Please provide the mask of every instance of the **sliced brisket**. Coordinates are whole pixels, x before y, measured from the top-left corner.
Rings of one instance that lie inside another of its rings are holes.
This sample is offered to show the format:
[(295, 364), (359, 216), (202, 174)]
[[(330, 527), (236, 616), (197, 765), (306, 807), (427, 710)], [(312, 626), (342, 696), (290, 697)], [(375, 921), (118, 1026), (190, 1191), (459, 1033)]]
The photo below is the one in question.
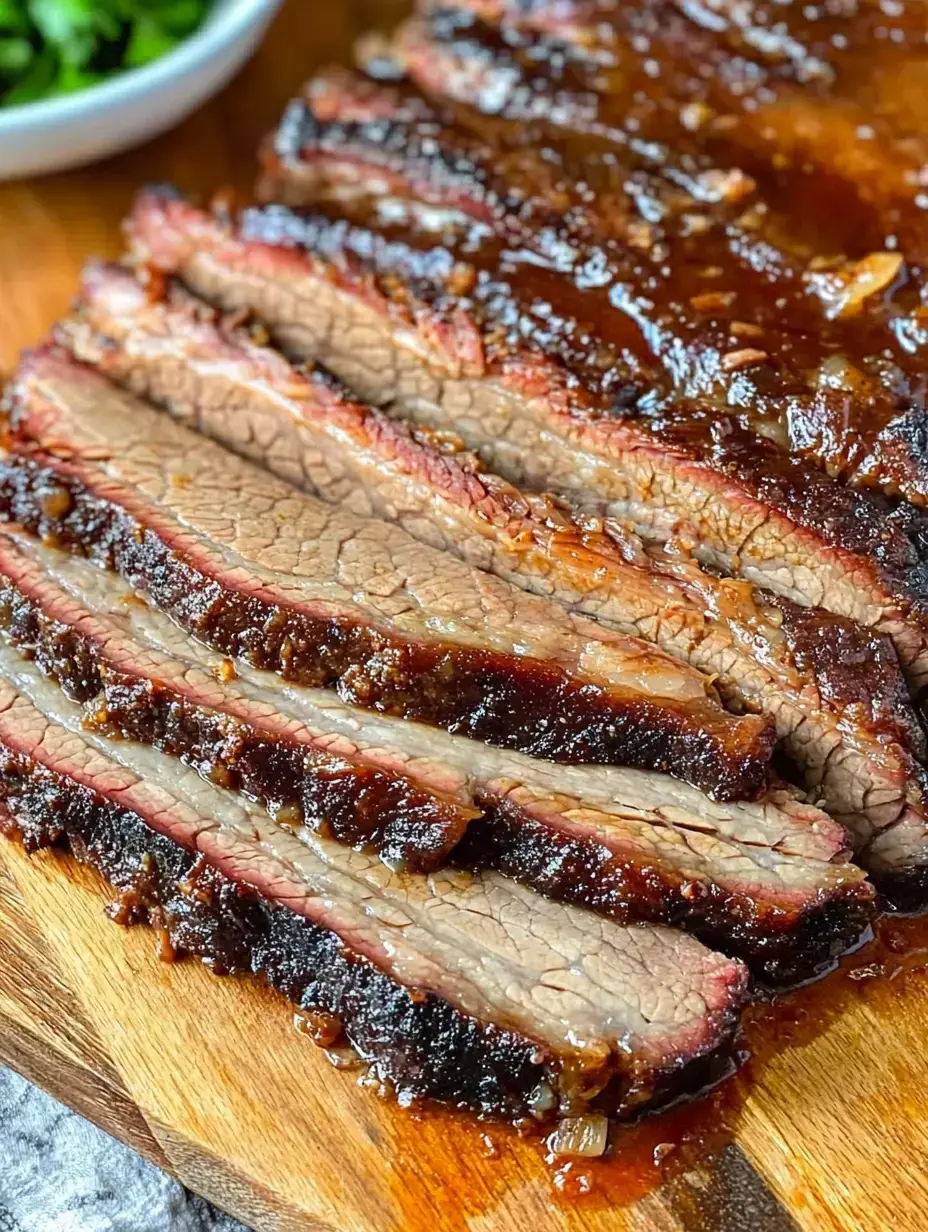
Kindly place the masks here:
[(923, 814), (922, 773), (912, 754), (923, 752), (923, 739), (890, 643), (851, 621), (773, 597), (756, 598), (746, 585), (714, 577), (679, 555), (648, 553), (628, 535), (621, 547), (602, 531), (585, 525), (549, 498), (527, 494), (486, 472), (447, 435), (417, 431), (354, 399), (322, 369), (298, 369), (183, 291), (141, 285), (120, 267), (94, 265), (85, 270), (79, 319), (63, 322), (58, 334), (80, 357), (189, 424), (318, 496), (362, 514), (400, 522), (411, 534), (524, 587), (655, 644), (713, 678), (724, 700), (738, 712), (760, 711), (773, 717), (786, 752), (800, 765), (806, 784), (833, 814), (856, 831), (862, 843), (910, 809)]
[(167, 930), (174, 944), (226, 970), (260, 973), (304, 1009), (331, 1019), (330, 1037), (340, 1032), (401, 1096), (424, 1096), (510, 1118), (582, 1111), (592, 1103), (620, 1113), (639, 1108), (704, 1078), (708, 1061), (728, 1041), (747, 987), (745, 969), (680, 933), (645, 926), (627, 927), (548, 901), (492, 873), (447, 872), (427, 877), (390, 872), (380, 861), (304, 831), (292, 831), (156, 751), (85, 732), (82, 711), (8, 648), (0, 649), (0, 799), (8, 813), (7, 829), (20, 832), (29, 849), (60, 841), (101, 870), (122, 894), (124, 917), (152, 919)]
[(545, 797), (567, 794), (606, 812), (640, 811), (656, 823), (660, 814), (648, 812), (650, 805), (661, 805), (668, 822), (755, 846), (836, 863), (847, 858), (847, 832), (824, 813), (798, 800), (795, 790), (776, 788), (757, 801), (715, 802), (690, 786), (661, 775), (615, 767), (565, 765), (547, 762), (452, 735), (435, 728), (346, 705), (332, 692), (293, 685), (275, 674), (250, 666), (246, 660), (221, 659), (164, 615), (146, 603), (117, 576), (80, 557), (67, 554), (11, 527), (17, 548), (41, 566), (43, 572), (81, 604), (112, 619), (116, 615), (132, 638), (165, 655), (197, 665), (210, 675), (220, 675), (227, 687), (230, 674), (236, 688), (272, 713), (280, 713), (304, 726), (352, 734), (357, 746), (401, 750), (400, 757), (460, 775), (461, 781), (471, 781), (475, 757), (479, 759), (482, 779), (505, 779), (526, 784)]
[[(559, 768), (390, 718), (375, 720), (323, 696), (299, 689), (296, 701), (268, 683), (239, 681), (229, 663), (219, 684), (215, 659), (163, 616), (140, 603), (116, 576), (25, 537), (0, 537), (0, 623), (7, 638), (83, 707), (89, 728), (136, 740), (182, 757), (214, 782), (246, 790), (274, 805), (274, 815), (353, 845), (375, 848), (393, 864), (433, 869), (472, 816), (475, 828), (453, 858), (470, 867), (494, 866), (562, 900), (589, 905), (620, 920), (675, 923), (747, 960), (764, 979), (781, 981), (807, 976), (855, 940), (868, 920), (872, 895), (859, 869), (846, 863), (842, 836), (823, 815), (782, 795), (754, 805), (720, 806), (662, 776), (626, 770), (602, 781), (594, 770), (590, 789), (602, 803), (568, 794), (587, 785)], [(811, 846), (817, 856), (790, 854), (790, 837)]]
[[(403, 758), (372, 746), (362, 748), (321, 729), (312, 729), (248, 699), (223, 682), (223, 664), (191, 664), (174, 659), (127, 635), (124, 613), (100, 614), (63, 589), (40, 563), (6, 536), (0, 536), (0, 626), (11, 643), (29, 655), (44, 674), (60, 683), (69, 697), (84, 706), (88, 726), (144, 743), (183, 758), (217, 784), (236, 788), (263, 802), (275, 816), (294, 817), (340, 841), (376, 849), (389, 862), (419, 871), (440, 867), (478, 812), (468, 780), (433, 762)], [(230, 664), (224, 674), (235, 675)]]
[(705, 678), (638, 640), (623, 638), (419, 544), (398, 527), (359, 518), (303, 495), (112, 386), (90, 369), (51, 349), (27, 359), (11, 389), (12, 416), (25, 436), (0, 464), (0, 506), (4, 515), (115, 568), (149, 599), (218, 651), (277, 671), (304, 684), (336, 688), (348, 700), (560, 760), (616, 761), (675, 770), (716, 792), (737, 798), (761, 788), (775, 735), (762, 718), (729, 716), (707, 692)]
[(207, 216), (167, 193), (142, 196), (129, 223), (137, 252), (223, 308), (255, 311), (290, 352), (322, 360), (363, 397), (379, 405), (399, 404), (405, 416), (458, 433), (498, 474), (530, 488), (557, 492), (599, 515), (625, 517), (652, 542), (688, 538), (703, 561), (806, 606), (821, 606), (891, 637), (916, 696), (928, 681), (928, 518), (907, 504), (893, 508), (878, 497), (850, 490), (741, 428), (735, 419), (713, 410), (683, 423), (654, 421), (629, 413), (622, 388), (611, 388), (607, 372), (596, 396), (539, 344), (525, 346), (512, 335), (506, 302), (462, 279), (467, 271), (441, 246), (418, 248), (401, 239), (277, 207), (246, 211), (238, 222)]
[[(32, 850), (59, 843), (110, 879), (124, 924), (146, 920), (218, 971), (256, 973), (314, 1019), (322, 1044), (345, 1042), (403, 1102), (419, 1097), (516, 1121), (600, 1113), (630, 1118), (715, 1080), (727, 1066), (751, 971), (775, 984), (815, 976), (860, 938), (875, 914), (875, 887), (900, 909), (928, 904), (927, 744), (911, 698), (928, 714), (928, 509), (928, 320), (922, 266), (928, 268), (927, 38), (917, 0), (812, 8), (765, 0), (419, 0), (417, 14), (363, 74), (329, 72), (307, 86), (264, 151), (263, 209), (205, 214), (165, 189), (142, 194), (127, 225), (137, 270), (91, 265), (76, 314), (18, 368), (3, 406), (0, 491), (0, 830)], [(776, 740), (805, 777), (805, 795), (770, 773)]]
[[(266, 155), (265, 198), (296, 206), (330, 203), (343, 215), (394, 217), (398, 203), (434, 228), (437, 216), (446, 231), (456, 215), (466, 233), (459, 254), (484, 279), (505, 280), (526, 324), (547, 304), (559, 312), (562, 338), (550, 337), (573, 365), (582, 364), (585, 336), (599, 366), (608, 352), (613, 370), (646, 387), (649, 416), (679, 415), (667, 402), (708, 397), (732, 410), (750, 431), (771, 439), (840, 478), (924, 503), (928, 495), (927, 350), (912, 345), (912, 332), (924, 332), (924, 307), (898, 252), (868, 253), (857, 261), (811, 251), (748, 177), (712, 167), (684, 176), (659, 175), (628, 149), (604, 150), (601, 141), (551, 134), (540, 152), (523, 125), (467, 124), (468, 113), (428, 104), (417, 92), (331, 72), (310, 83), (306, 98), (292, 103)], [(470, 221), (485, 231), (479, 244), (465, 225)], [(549, 315), (535, 325), (553, 335)]]

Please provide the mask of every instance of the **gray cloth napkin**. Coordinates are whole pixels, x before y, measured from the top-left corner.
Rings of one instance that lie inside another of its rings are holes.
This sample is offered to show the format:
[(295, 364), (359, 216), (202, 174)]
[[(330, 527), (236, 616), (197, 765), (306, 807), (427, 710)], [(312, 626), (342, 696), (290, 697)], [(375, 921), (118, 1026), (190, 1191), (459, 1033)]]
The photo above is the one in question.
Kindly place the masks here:
[(10, 1071), (0, 1068), (0, 1232), (247, 1232), (237, 1221), (222, 1215), (145, 1160)]

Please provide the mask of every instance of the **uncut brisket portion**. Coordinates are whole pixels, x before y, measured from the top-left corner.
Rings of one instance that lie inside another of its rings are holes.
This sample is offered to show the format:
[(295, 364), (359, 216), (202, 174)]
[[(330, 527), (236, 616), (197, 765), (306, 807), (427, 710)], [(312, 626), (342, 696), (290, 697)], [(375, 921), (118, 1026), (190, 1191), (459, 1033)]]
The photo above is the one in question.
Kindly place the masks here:
[(891, 637), (916, 696), (928, 681), (928, 517), (906, 504), (893, 508), (876, 496), (848, 489), (739, 427), (734, 419), (713, 411), (704, 421), (660, 427), (622, 410), (620, 389), (596, 398), (538, 345), (524, 346), (507, 337), (502, 306), (455, 294), (459, 263), (440, 245), (418, 249), (407, 240), (273, 206), (245, 212), (237, 222), (201, 213), (167, 192), (140, 197), (129, 224), (136, 253), (223, 308), (254, 311), (293, 355), (320, 359), (361, 397), (437, 428), (452, 428), (496, 473), (530, 489), (555, 492), (596, 514), (627, 519), (649, 541), (691, 540), (700, 560), (806, 606), (820, 606)]
[[(531, 760), (464, 740), (421, 729), (417, 738), (406, 720), (379, 720), (380, 729), (369, 732), (364, 713), (330, 702), (287, 707), (287, 699), (234, 680), (232, 664), (217, 684), (214, 660), (164, 617), (140, 604), (117, 577), (21, 536), (0, 536), (0, 624), (7, 639), (82, 706), (90, 729), (137, 740), (182, 758), (212, 781), (245, 790), (277, 805), (276, 817), (378, 852), (395, 867), (434, 868), (447, 853), (453, 826), (433, 820), (439, 806), (409, 776), (410, 769), (471, 801), (470, 832), (453, 859), (474, 868), (491, 865), (559, 899), (589, 905), (619, 920), (674, 923), (746, 961), (769, 981), (803, 978), (856, 940), (869, 918), (872, 894), (859, 869), (848, 863), (824, 816), (787, 799), (737, 807), (720, 823), (749, 841), (712, 834), (714, 806), (697, 792), (653, 773), (627, 772), (619, 780), (624, 802), (604, 810), (568, 794), (572, 784), (554, 765), (537, 783)], [(765, 807), (792, 824), (806, 824), (826, 859), (812, 859), (758, 843), (754, 816)]]
[(601, 136), (637, 151), (660, 168), (691, 170), (702, 161), (747, 172), (762, 184), (766, 199), (816, 246), (856, 256), (882, 246), (890, 235), (913, 263), (923, 263), (927, 249), (920, 197), (928, 154), (928, 107), (923, 90), (928, 54), (921, 0), (904, 0), (890, 16), (879, 2), (834, 7), (747, 3), (697, 9), (682, 2), (597, 5), (488, 5), (478, 0), (455, 5), (438, 5), (403, 28), (392, 52), (428, 92), (469, 104), (495, 117), (506, 116), (529, 125), (538, 144), (552, 127)]
[(0, 650), (0, 799), (29, 848), (62, 841), (112, 880), (132, 911), (165, 926), (175, 943), (227, 969), (261, 973), (306, 1010), (323, 1014), (400, 1094), (425, 1096), (509, 1117), (580, 1111), (595, 1099), (611, 1112), (629, 1111), (685, 1086), (731, 1035), (746, 989), (746, 969), (683, 935), (663, 928), (620, 926), (583, 911), (553, 903), (496, 875), (449, 871), (426, 876), (391, 872), (377, 859), (305, 832), (290, 830), (170, 758), (131, 742), (110, 740), (83, 730), (83, 713), (30, 665), (4, 646)]
[(487, 471), (448, 436), (410, 427), (355, 399), (321, 368), (299, 369), (178, 287), (143, 286), (121, 267), (93, 264), (84, 273), (79, 316), (60, 325), (57, 336), (81, 358), (185, 422), (313, 494), (360, 514), (399, 522), (413, 535), (523, 587), (657, 645), (713, 678), (723, 698), (736, 712), (760, 711), (773, 717), (785, 750), (802, 771), (805, 784), (831, 813), (868, 841), (874, 829), (896, 822), (908, 807), (923, 812), (920, 768), (912, 754), (924, 752), (922, 738), (891, 643), (848, 620), (773, 597), (756, 598), (745, 584), (716, 578), (681, 557), (646, 553), (630, 534), (620, 546), (600, 530), (590, 529), (550, 498), (522, 492)]
[[(913, 346), (911, 334), (924, 333), (924, 312), (917, 286), (904, 276), (902, 254), (883, 250), (852, 260), (814, 251), (761, 196), (752, 178), (709, 167), (692, 176), (689, 186), (645, 168), (633, 153), (557, 133), (535, 144), (520, 124), (468, 123), (468, 113), (429, 103), (409, 87), (384, 86), (337, 71), (316, 78), (290, 107), (265, 153), (264, 198), (294, 206), (331, 204), (341, 216), (391, 218), (399, 205), (435, 228), (435, 210), (447, 235), (455, 218), (467, 234), (458, 250), (477, 278), (505, 281), (522, 312), (522, 329), (533, 326), (597, 385), (604, 365), (643, 389), (642, 409), (650, 418), (676, 417), (680, 400), (712, 398), (736, 413), (743, 425), (844, 480), (924, 503), (928, 495), (928, 457), (925, 453), (928, 348)], [(538, 311), (543, 304), (558, 310), (558, 330)]]
[(762, 787), (775, 733), (763, 718), (729, 716), (708, 692), (705, 678), (638, 640), (623, 637), (509, 586), (413, 539), (398, 527), (353, 516), (310, 498), (126, 394), (62, 353), (47, 349), (26, 360), (11, 388), (12, 416), (25, 436), (0, 466), (0, 506), (4, 515), (116, 569), (153, 602), (218, 651), (317, 687), (336, 687), (347, 700), (561, 760), (628, 761), (651, 768), (672, 768), (722, 795), (744, 796)]

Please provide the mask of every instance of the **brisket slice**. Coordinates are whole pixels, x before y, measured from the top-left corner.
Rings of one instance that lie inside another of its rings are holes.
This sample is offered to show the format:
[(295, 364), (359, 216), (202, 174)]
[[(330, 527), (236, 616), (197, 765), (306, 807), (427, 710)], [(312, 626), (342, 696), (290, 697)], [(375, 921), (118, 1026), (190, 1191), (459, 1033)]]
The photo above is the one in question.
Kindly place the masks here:
[(321, 368), (299, 369), (177, 288), (143, 287), (123, 268), (93, 264), (84, 273), (79, 319), (63, 322), (58, 335), (78, 355), (135, 392), (164, 406), (176, 417), (316, 495), (366, 516), (399, 521), (410, 533), (533, 591), (651, 642), (712, 677), (724, 700), (738, 712), (760, 711), (773, 717), (784, 748), (801, 769), (806, 787), (866, 842), (879, 829), (898, 820), (908, 807), (923, 813), (920, 769), (911, 750), (923, 751), (923, 741), (891, 643), (850, 621), (772, 597), (756, 599), (745, 584), (716, 578), (678, 557), (655, 560), (628, 536), (621, 550), (610, 536), (586, 527), (555, 501), (519, 490), (486, 472), (448, 437), (409, 427), (354, 399)]
[[(844, 480), (924, 503), (928, 495), (925, 394), (928, 363), (907, 335), (920, 327), (922, 308), (917, 290), (903, 276), (901, 254), (881, 251), (853, 262), (811, 252), (748, 178), (710, 167), (693, 176), (689, 188), (647, 169), (627, 150), (603, 150), (602, 143), (554, 133), (541, 153), (518, 123), (473, 133), (461, 112), (429, 104), (416, 92), (334, 72), (310, 82), (305, 98), (293, 101), (265, 153), (264, 197), (297, 207), (332, 202), (340, 214), (390, 216), (399, 201), (422, 216), (421, 203), (438, 210), (444, 224), (457, 213), (485, 230), (479, 245), (468, 234), (465, 259), (485, 278), (504, 276), (528, 323), (531, 304), (554, 304), (562, 317), (561, 347), (575, 365), (582, 362), (585, 336), (595, 359), (594, 383), (608, 352), (612, 367), (647, 387), (648, 415), (672, 415), (671, 400), (709, 397), (736, 411), (743, 425)], [(551, 336), (550, 317), (535, 324)]]
[(882, 246), (889, 235), (914, 263), (924, 263), (926, 243), (920, 200), (922, 169), (928, 159), (928, 109), (921, 86), (928, 63), (921, 0), (900, 5), (891, 23), (878, 3), (804, 13), (801, 6), (744, 4), (697, 10), (685, 3), (617, 4), (595, 14), (578, 5), (518, 11), (514, 4), (497, 10), (467, 1), (453, 7), (441, 6), (403, 28), (392, 54), (426, 90), (532, 126), (539, 149), (551, 128), (600, 135), (635, 150), (658, 166), (694, 167), (702, 159), (747, 172), (761, 183), (772, 204), (817, 247), (858, 256)]
[(528, 488), (557, 492), (598, 515), (626, 517), (649, 540), (691, 539), (701, 560), (805, 606), (822, 607), (891, 636), (916, 696), (928, 681), (928, 517), (907, 505), (892, 508), (878, 497), (848, 489), (747, 432), (726, 416), (713, 412), (704, 423), (658, 427), (623, 410), (621, 389), (596, 399), (541, 349), (518, 344), (506, 335), (503, 306), (490, 312), (471, 297), (455, 295), (460, 266), (441, 246), (421, 250), (366, 230), (277, 207), (246, 211), (237, 223), (203, 214), (169, 193), (140, 197), (129, 225), (137, 254), (167, 272), (179, 274), (198, 293), (224, 308), (255, 311), (290, 352), (322, 360), (362, 397), (439, 428), (451, 428), (499, 474)]
[[(846, 862), (840, 849), (824, 860), (793, 855), (758, 841), (753, 817), (764, 805), (742, 805), (723, 820), (735, 834), (744, 829), (747, 843), (713, 833), (713, 806), (696, 792), (652, 773), (625, 771), (623, 804), (606, 810), (568, 794), (573, 782), (554, 765), (539, 777), (530, 759), (422, 729), (417, 741), (408, 721), (382, 720), (372, 732), (362, 713), (331, 703), (287, 708), (287, 699), (237, 681), (217, 683), (209, 657), (162, 615), (132, 601), (120, 579), (30, 539), (0, 536), (0, 624), (8, 640), (85, 709), (85, 725), (178, 755), (216, 783), (241, 788), (276, 805), (277, 818), (379, 853), (413, 868), (434, 867), (447, 848), (450, 825), (436, 831), (434, 798), (409, 783), (411, 771), (473, 801), (476, 828), (453, 858), (469, 867), (493, 866), (560, 899), (592, 906), (616, 919), (680, 925), (750, 963), (766, 980), (802, 979), (856, 940), (868, 919), (872, 896), (860, 870)], [(770, 812), (820, 830), (819, 843), (826, 851), (830, 833), (825, 818), (782, 797), (782, 805), (768, 801)]]
[(766, 719), (730, 717), (708, 693), (704, 677), (640, 641), (623, 637), (500, 582), (418, 542), (396, 526), (355, 517), (309, 498), (129, 396), (62, 353), (46, 350), (25, 362), (11, 390), (12, 415), (26, 436), (0, 466), (0, 504), (3, 514), (115, 568), (152, 601), (219, 652), (277, 670), (305, 684), (336, 688), (348, 700), (560, 760), (616, 761), (677, 771), (711, 790), (737, 798), (761, 788), (775, 735)]
[(619, 1114), (660, 1099), (704, 1075), (706, 1061), (727, 1043), (746, 991), (746, 970), (680, 933), (645, 926), (625, 927), (542, 898), (494, 874), (438, 873), (427, 876), (391, 872), (378, 860), (303, 831), (290, 830), (153, 749), (84, 732), (82, 711), (5, 646), (0, 649), (0, 799), (30, 849), (60, 841), (103, 872), (123, 895), (124, 913), (165, 927), (174, 943), (225, 970), (261, 973), (302, 1008), (325, 1017), (400, 1095), (428, 1097), (510, 1117), (581, 1111), (592, 1103)]

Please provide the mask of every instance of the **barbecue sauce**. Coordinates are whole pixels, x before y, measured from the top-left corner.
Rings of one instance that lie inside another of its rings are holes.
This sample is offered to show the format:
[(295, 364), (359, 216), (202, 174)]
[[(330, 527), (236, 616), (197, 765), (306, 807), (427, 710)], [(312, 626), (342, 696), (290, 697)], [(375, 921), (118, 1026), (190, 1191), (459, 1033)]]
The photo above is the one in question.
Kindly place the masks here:
[[(477, 4), (436, 12), (401, 35), (396, 58), (411, 81), (386, 81), (379, 96), (363, 86), (317, 83), (304, 111), (290, 110), (270, 160), (267, 194), (298, 206), (334, 202), (340, 216), (366, 221), (401, 246), (444, 245), (448, 263), (443, 289), (495, 330), (498, 350), (529, 344), (560, 360), (586, 392), (676, 431), (724, 412), (831, 474), (921, 503), (928, 501), (928, 474), (920, 425), (928, 386), (928, 309), (922, 273), (928, 254), (928, 150), (921, 82), (928, 67), (928, 32), (920, 4), (862, 5), (851, 17), (826, 4), (714, 6), (706, 23), (672, 2), (639, 5), (577, 4), (547, 8)], [(415, 260), (402, 258), (394, 272), (416, 284)], [(435, 274), (440, 264), (433, 255), (418, 262)]]
[(827, 978), (772, 998), (758, 1000), (744, 1015), (738, 1071), (710, 1093), (629, 1127), (613, 1129), (609, 1154), (601, 1160), (580, 1161), (565, 1173), (563, 1160), (551, 1163), (554, 1200), (570, 1199), (595, 1205), (629, 1205), (666, 1181), (670, 1181), (695, 1168), (705, 1166), (735, 1139), (743, 1106), (771, 1060), (785, 1049), (807, 1047), (858, 1000), (864, 999), (887, 1018), (906, 980), (923, 979), (928, 965), (928, 918), (881, 917), (870, 941), (841, 962), (837, 970)]

